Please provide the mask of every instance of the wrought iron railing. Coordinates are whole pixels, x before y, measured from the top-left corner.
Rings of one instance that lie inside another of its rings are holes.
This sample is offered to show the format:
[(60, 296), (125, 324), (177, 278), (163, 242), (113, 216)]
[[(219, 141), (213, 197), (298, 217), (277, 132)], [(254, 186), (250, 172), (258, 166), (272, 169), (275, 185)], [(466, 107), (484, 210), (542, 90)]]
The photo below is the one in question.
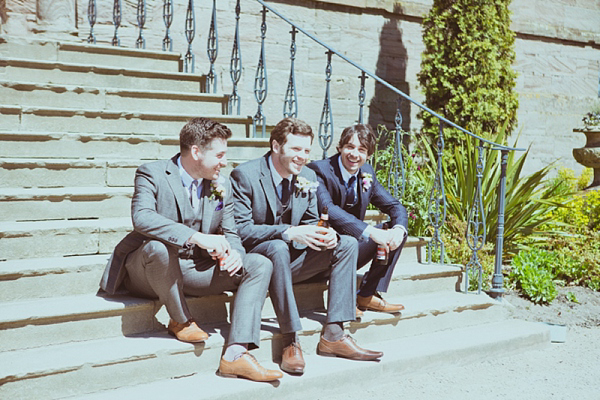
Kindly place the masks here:
[[(506, 178), (506, 170), (509, 152), (523, 150), (490, 141), (467, 130), (435, 112), (325, 43), (293, 22), (262, 0), (248, 0), (248, 2), (257, 2), (261, 5), (260, 48), (254, 80), (254, 94), (257, 106), (256, 114), (252, 118), (254, 136), (266, 137), (267, 121), (263, 106), (268, 94), (268, 77), (266, 59), (267, 16), (269, 12), (291, 27), (290, 58), (290, 73), (283, 103), (283, 117), (298, 117), (298, 89), (296, 85), (295, 66), (297, 43), (297, 34), (301, 34), (323, 48), (326, 59), (324, 100), (319, 124), (318, 139), (325, 158), (333, 140), (334, 126), (331, 96), (332, 60), (334, 56), (355, 68), (359, 72), (358, 113), (357, 122), (362, 123), (364, 106), (367, 96), (365, 82), (369, 77), (397, 96), (397, 105), (395, 119), (395, 156), (388, 179), (396, 197), (401, 198), (405, 194), (406, 174), (402, 151), (403, 135), (401, 106), (406, 100), (440, 120), (435, 146), (437, 150), (435, 172), (428, 202), (428, 218), (433, 231), (428, 247), (428, 261), (432, 261), (432, 254), (439, 254), (441, 264), (445, 259), (445, 249), (441, 234), (446, 218), (446, 202), (443, 176), (444, 154), (444, 127), (449, 126), (478, 141), (478, 153), (475, 196), (469, 214), (465, 236), (472, 255), (466, 266), (465, 292), (469, 287), (469, 280), (472, 272), (478, 275), (478, 293), (482, 290), (482, 267), (478, 254), (484, 245), (486, 234), (486, 222), (482, 196), (482, 184), (486, 150), (501, 152), (501, 174), (498, 190), (498, 222), (496, 236), (495, 263), (490, 294), (496, 297), (503, 295), (502, 254), (503, 245)], [(235, 30), (229, 67), (232, 87), (227, 107), (229, 114), (241, 114), (241, 100), (239, 86), (242, 75), (242, 45), (239, 32), (241, 13), (241, 0), (237, 0), (235, 10)], [(215, 70), (219, 41), (217, 30), (217, 13), (216, 0), (213, 0), (210, 25), (207, 44), (207, 54), (210, 65), (207, 75), (206, 92), (217, 92), (217, 77)], [(193, 0), (188, 0), (184, 30), (188, 45), (183, 59), (185, 72), (193, 73), (195, 69), (192, 45), (195, 35), (195, 16)], [(163, 51), (173, 51), (173, 41), (171, 34), (174, 10), (173, 0), (163, 0), (163, 19), (165, 27), (165, 34), (162, 44)], [(143, 33), (146, 17), (146, 0), (138, 0), (137, 17), (139, 34), (135, 44), (137, 48), (145, 48), (146, 42)], [(118, 33), (122, 17), (122, 0), (113, 0), (113, 16), (114, 34), (111, 42), (113, 46), (120, 46), (121, 42)], [(96, 0), (88, 0), (89, 43), (97, 43), (94, 31), (97, 15)]]

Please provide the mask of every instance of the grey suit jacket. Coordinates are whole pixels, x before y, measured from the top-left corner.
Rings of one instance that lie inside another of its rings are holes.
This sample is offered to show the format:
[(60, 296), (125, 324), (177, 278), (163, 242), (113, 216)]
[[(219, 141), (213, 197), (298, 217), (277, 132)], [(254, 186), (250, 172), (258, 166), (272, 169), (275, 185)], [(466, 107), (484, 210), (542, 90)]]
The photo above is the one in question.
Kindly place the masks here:
[[(261, 157), (242, 164), (234, 169), (230, 176), (233, 191), (235, 216), (238, 231), (243, 244), (248, 251), (264, 241), (276, 239), (283, 239), (282, 235), (289, 227), (304, 224), (315, 225), (318, 221), (317, 201), (315, 192), (304, 193), (297, 188), (298, 179), (303, 178), (310, 182), (316, 182), (317, 178), (314, 172), (307, 168), (303, 168), (300, 174), (292, 180), (292, 196), (290, 196), (290, 206), (292, 210), (291, 225), (284, 224), (274, 225), (277, 211), (277, 195), (270, 170), (267, 162), (270, 152)], [(296, 248), (303, 248), (307, 245), (294, 243)]]
[[(222, 205), (218, 198), (211, 199), (211, 181), (203, 180), (203, 197), (201, 201), (201, 212), (199, 216), (195, 215), (182, 181), (177, 164), (178, 153), (171, 159), (148, 163), (139, 167), (135, 176), (135, 188), (132, 203), (132, 218), (134, 231), (130, 233), (117, 245), (110, 258), (100, 283), (100, 288), (112, 295), (119, 289), (126, 272), (124, 265), (127, 255), (139, 248), (147, 239), (159, 240), (184, 252), (186, 242), (197, 230), (192, 228), (196, 220), (201, 218), (200, 232), (210, 234), (217, 233), (219, 226), (234, 250), (238, 250), (243, 257), (245, 253), (235, 228), (232, 191), (229, 179), (219, 178), (218, 183), (224, 186), (226, 191)], [(202, 255), (208, 257), (208, 253), (203, 250)]]
[[(408, 221), (406, 208), (384, 188), (378, 181), (373, 167), (367, 163), (362, 166), (358, 175), (358, 185), (360, 196), (360, 219), (342, 209), (346, 199), (346, 187), (340, 170), (339, 153), (329, 158), (311, 163), (307, 166), (316, 172), (320, 184), (317, 191), (319, 210), (327, 205), (331, 226), (341, 234), (345, 234), (360, 238), (367, 225), (364, 220), (368, 204), (371, 203), (381, 211), (390, 216), (392, 226), (401, 225), (407, 228)], [(364, 173), (370, 174), (373, 180), (368, 190), (364, 190), (362, 179)]]

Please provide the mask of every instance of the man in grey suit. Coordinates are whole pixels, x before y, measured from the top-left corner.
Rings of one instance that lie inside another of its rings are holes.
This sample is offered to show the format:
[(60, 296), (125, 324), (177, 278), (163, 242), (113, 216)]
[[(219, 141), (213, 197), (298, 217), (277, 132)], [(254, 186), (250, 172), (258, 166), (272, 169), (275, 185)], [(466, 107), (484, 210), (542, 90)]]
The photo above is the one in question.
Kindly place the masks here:
[(264, 156), (240, 165), (232, 171), (231, 176), (234, 198), (235, 218), (241, 239), (248, 253), (266, 255), (273, 263), (273, 273), (269, 290), (283, 336), (282, 370), (294, 374), (303, 374), (305, 364), (296, 333), (302, 329), (292, 285), (323, 273), (329, 276), (327, 318), (317, 350), (320, 355), (336, 356), (360, 360), (377, 360), (383, 353), (360, 348), (343, 330), (343, 322), (355, 319), (356, 268), (358, 249), (356, 239), (349, 236), (337, 236), (334, 230), (316, 226), (318, 219), (316, 193), (317, 178), (313, 171), (304, 167), (308, 159), (314, 135), (311, 128), (305, 122), (292, 118), (286, 118), (278, 123), (271, 133), (270, 140), (271, 150)]
[(263, 368), (247, 350), (251, 347), (258, 347), (260, 340), (260, 317), (272, 271), (272, 263), (266, 258), (257, 254), (246, 255), (235, 228), (231, 187), (229, 181), (220, 175), (220, 169), (226, 166), (227, 139), (233, 134), (226, 126), (205, 118), (195, 118), (188, 122), (180, 132), (180, 153), (170, 159), (144, 164), (136, 171), (132, 209), (133, 231), (117, 245), (108, 263), (100, 285), (105, 292), (112, 294), (123, 287), (136, 296), (159, 299), (166, 307), (170, 317), (168, 332), (181, 341), (194, 343), (205, 341), (209, 337), (193, 320), (184, 296), (201, 296), (221, 293), (226, 290), (237, 290), (227, 347), (220, 363), (219, 371), (222, 376), (242, 377), (258, 381), (272, 381), (282, 377), (281, 372)]

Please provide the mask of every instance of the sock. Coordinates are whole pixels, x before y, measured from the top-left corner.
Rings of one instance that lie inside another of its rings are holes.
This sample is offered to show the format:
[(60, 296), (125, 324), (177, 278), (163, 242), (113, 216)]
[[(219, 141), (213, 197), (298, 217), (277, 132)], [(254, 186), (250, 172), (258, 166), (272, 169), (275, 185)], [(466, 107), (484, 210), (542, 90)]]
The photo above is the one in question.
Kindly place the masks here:
[(333, 342), (342, 339), (344, 333), (343, 326), (342, 322), (336, 322), (332, 323), (327, 323), (323, 330), (323, 337), (328, 341)]
[(282, 348), (284, 348), (290, 345), (291, 343), (296, 342), (297, 342), (297, 337), (296, 332), (290, 332), (292, 333), (288, 333), (282, 334)]
[(247, 344), (241, 344), (235, 343), (228, 346), (223, 356), (223, 359), (229, 362), (235, 361), (237, 359), (243, 355), (247, 350)]

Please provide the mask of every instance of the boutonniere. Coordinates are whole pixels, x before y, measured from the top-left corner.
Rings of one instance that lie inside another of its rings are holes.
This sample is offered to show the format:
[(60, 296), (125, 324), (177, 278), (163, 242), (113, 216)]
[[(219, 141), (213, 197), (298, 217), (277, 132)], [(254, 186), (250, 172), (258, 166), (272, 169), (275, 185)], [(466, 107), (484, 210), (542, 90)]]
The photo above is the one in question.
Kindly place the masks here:
[(300, 194), (304, 197), (310, 193), (314, 192), (316, 191), (319, 184), (318, 182), (311, 182), (305, 178), (303, 177), (298, 177), (295, 184), (295, 188), (296, 196)]
[(223, 208), (223, 204), (224, 198), (226, 194), (226, 189), (224, 185), (221, 183), (219, 176), (219, 180), (215, 181), (211, 181), (211, 193), (210, 200), (216, 200), (220, 201), (216, 208), (215, 211), (219, 211)]
[(372, 175), (369, 173), (363, 173), (362, 176), (362, 185), (363, 189), (365, 192), (369, 190), (370, 189), (372, 185), (373, 179)]

